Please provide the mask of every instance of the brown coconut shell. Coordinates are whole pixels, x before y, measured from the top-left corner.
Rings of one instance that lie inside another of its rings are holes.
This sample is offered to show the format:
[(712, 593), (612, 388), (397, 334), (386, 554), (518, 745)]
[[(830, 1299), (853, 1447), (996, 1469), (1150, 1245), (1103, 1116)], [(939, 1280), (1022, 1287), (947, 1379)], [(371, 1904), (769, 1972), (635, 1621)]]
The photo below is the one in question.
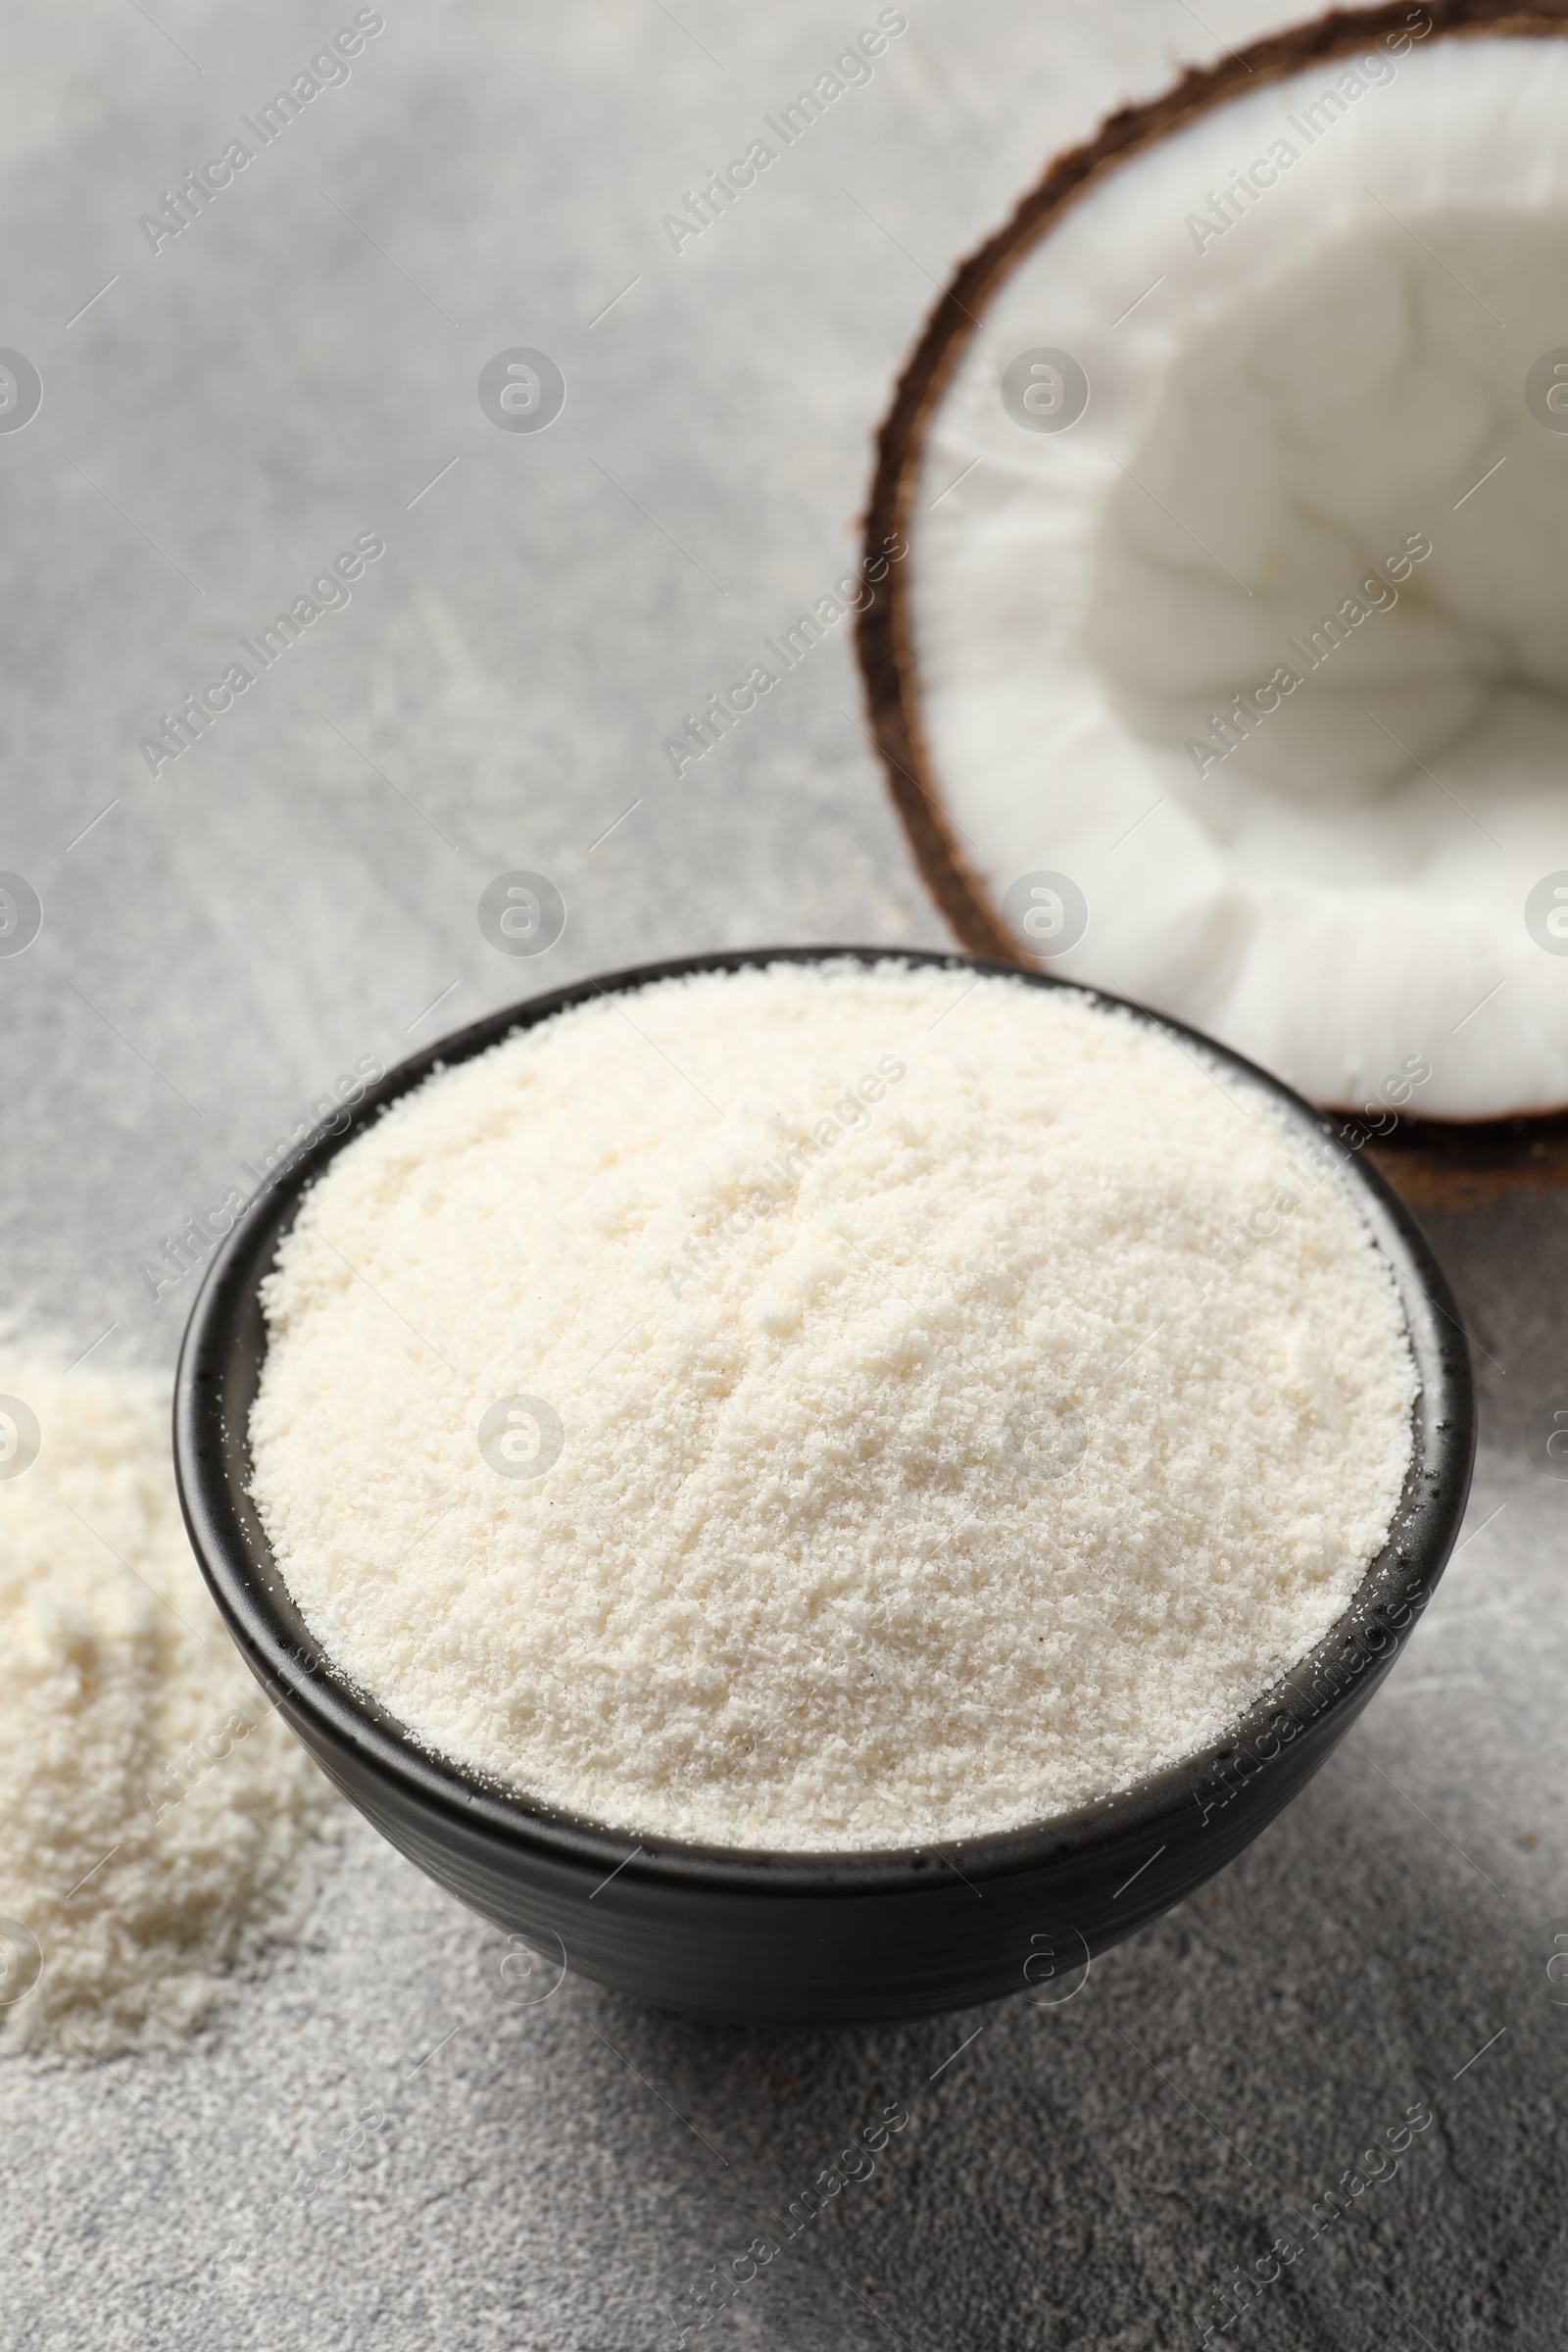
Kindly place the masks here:
[[(1430, 0), (1416, 8), (1400, 4), (1356, 11), (1336, 10), (1231, 53), (1209, 68), (1192, 68), (1162, 96), (1109, 116), (1093, 139), (1056, 157), (1005, 224), (961, 265), (928, 318), (879, 432), (863, 545), (868, 573), (896, 533), (910, 540), (911, 513), (927, 429), (991, 298), (1015, 266), (1091, 185), (1162, 138), (1237, 95), (1430, 21), (1430, 38), (1568, 33), (1568, 0), (1519, 7), (1502, 0)], [(878, 593), (859, 612), (857, 637), (872, 732), (894, 800), (923, 877), (961, 945), (975, 953), (1035, 966), (967, 858), (945, 807), (923, 728), (914, 653), (908, 565), (889, 568)], [(1514, 1188), (1554, 1189), (1568, 1186), (1568, 1105), (1548, 1113), (1471, 1121), (1401, 1120), (1374, 1140), (1360, 1121), (1368, 1152), (1413, 1206), (1473, 1208)]]

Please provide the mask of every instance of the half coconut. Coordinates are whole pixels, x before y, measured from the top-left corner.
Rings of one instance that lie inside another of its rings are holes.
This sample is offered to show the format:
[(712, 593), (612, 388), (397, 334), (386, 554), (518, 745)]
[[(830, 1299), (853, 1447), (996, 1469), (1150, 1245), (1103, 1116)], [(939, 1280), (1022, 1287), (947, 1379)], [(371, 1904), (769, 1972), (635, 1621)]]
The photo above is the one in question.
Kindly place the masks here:
[(1081, 978), (1200, 1026), (1358, 1126), (1412, 1199), (1453, 1205), (1514, 1181), (1568, 1182), (1568, 16), (1481, 0), (1325, 18), (1257, 45), (1111, 119), (1093, 142), (1056, 160), (1005, 227), (956, 274), (906, 371), (881, 436), (866, 549), (906, 536), (910, 554), (860, 616), (859, 643), (877, 744), (922, 870), (963, 945)]

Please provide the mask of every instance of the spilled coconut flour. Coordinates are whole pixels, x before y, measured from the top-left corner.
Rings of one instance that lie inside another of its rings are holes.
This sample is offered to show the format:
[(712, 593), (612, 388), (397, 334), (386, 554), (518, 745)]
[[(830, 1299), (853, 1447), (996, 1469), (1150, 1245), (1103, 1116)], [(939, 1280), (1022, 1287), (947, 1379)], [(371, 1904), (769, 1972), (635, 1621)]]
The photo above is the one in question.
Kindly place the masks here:
[(14, 1412), (19, 1397), (37, 1423), (37, 1457), (0, 1479), (0, 2053), (25, 2051), (78, 2061), (174, 2041), (207, 2023), (226, 1997), (225, 1974), (253, 1962), (264, 1944), (296, 1927), (310, 1885), (307, 1839), (330, 1820), (328, 1787), (251, 1680), (210, 1600), (184, 1536), (170, 1460), (168, 1384), (141, 1373), (72, 1371), (8, 1347), (0, 1350), (0, 1455), (13, 1462), (30, 1450), (30, 1427)]
[(1415, 1378), (1394, 1282), (1337, 1173), (1312, 1166), (1270, 1107), (1131, 1017), (1011, 980), (887, 962), (696, 975), (572, 1009), (429, 1080), (341, 1153), (308, 1198), (266, 1289), (270, 1342), (251, 1424), (255, 1494), (284, 1577), (324, 1648), (432, 1749), (551, 1803), (637, 1833), (795, 1851), (886, 1848), (1015, 1827), (1117, 1788), (1204, 1745), (1331, 1626), (1386, 1536), (1409, 1460)]

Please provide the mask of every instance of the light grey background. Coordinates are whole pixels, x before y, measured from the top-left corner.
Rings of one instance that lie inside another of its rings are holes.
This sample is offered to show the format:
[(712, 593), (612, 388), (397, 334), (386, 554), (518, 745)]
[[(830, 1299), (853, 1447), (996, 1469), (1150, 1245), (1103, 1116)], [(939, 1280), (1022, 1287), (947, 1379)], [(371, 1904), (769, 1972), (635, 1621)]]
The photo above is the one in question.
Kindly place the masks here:
[[(153, 256), (137, 217), (301, 66), (354, 9), (212, 0), (13, 0), (0, 26), (0, 338), (41, 370), (43, 411), (0, 445), (0, 861), (42, 893), (45, 932), (0, 971), (7, 1098), (4, 1253), (9, 1300), (74, 1342), (172, 1365), (193, 1277), (151, 1301), (138, 1266), (363, 1054), (385, 1061), (531, 987), (663, 954), (773, 939), (942, 942), (868, 757), (843, 630), (677, 784), (660, 740), (852, 562), (875, 418), (936, 286), (1061, 142), (1275, 16), (1237, 0), (1053, 3), (909, 0), (910, 31), (723, 220), (675, 257), (660, 218), (877, 13), (843, 1), (635, 0), (416, 11), (386, 0), (384, 34), (190, 229)], [(1439, 2120), (1234, 2331), (1259, 2347), (1558, 2345), (1568, 2285), (1562, 2204), (1568, 1993), (1545, 1971), (1567, 1923), (1561, 1550), (1568, 1490), (1533, 1466), (1530, 1432), (1567, 1375), (1556, 1299), (1568, 1269), (1561, 1202), (1431, 1222), (1481, 1347), (1487, 1437), (1467, 1542), (1389, 1689), (1301, 1802), (1209, 1890), (1098, 1965), (1078, 1997), (872, 2034), (764, 2034), (677, 2023), (569, 1979), (539, 2006), (499, 1990), (481, 1927), (357, 1826), (304, 1949), (283, 1958), (208, 2045), (89, 2075), (1, 2068), (0, 2340), (6, 2347), (556, 2352), (660, 2344), (683, 2288), (745, 2245), (886, 2100), (914, 2112), (878, 2170), (745, 2292), (705, 2341), (801, 2352), (879, 2345), (1102, 2352), (1198, 2344), (1217, 2289), (1418, 2100)], [(136, 741), (360, 532), (375, 529), (388, 554), (186, 759), (150, 778)], [(504, 960), (478, 934), (478, 893), (512, 866), (549, 873), (570, 906), (565, 938), (537, 965)], [(513, 345), (543, 347), (565, 372), (566, 409), (545, 434), (496, 431), (475, 393), (484, 362)], [(389, 2152), (268, 2234), (272, 2200), (367, 2102), (394, 2112)]]

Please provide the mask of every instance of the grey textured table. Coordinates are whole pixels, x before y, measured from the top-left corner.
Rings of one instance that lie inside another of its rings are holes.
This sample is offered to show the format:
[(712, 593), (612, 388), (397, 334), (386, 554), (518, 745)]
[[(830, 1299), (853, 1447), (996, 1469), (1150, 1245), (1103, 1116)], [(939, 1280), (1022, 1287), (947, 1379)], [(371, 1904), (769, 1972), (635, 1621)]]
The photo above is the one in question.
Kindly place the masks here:
[[(2, 864), (41, 892), (44, 934), (0, 971), (9, 1103), (4, 1220), (8, 1297), (38, 1322), (171, 1365), (189, 1286), (150, 1298), (139, 1266), (362, 1054), (384, 1060), (528, 987), (668, 953), (769, 939), (941, 940), (868, 758), (843, 629), (678, 782), (661, 741), (851, 562), (874, 416), (933, 288), (1060, 141), (1274, 12), (1209, 0), (1208, 30), (1180, 3), (909, 5), (910, 29), (720, 222), (676, 255), (661, 218), (877, 11), (648, 0), (384, 12), (385, 29), (178, 234), (152, 247), (138, 223), (355, 11), (198, 0), (14, 0), (0, 28), (5, 279), (0, 340), (40, 371), (43, 408), (0, 447)], [(1559, 2345), (1568, 2279), (1561, 2194), (1568, 1999), (1546, 1966), (1568, 1925), (1559, 1553), (1568, 1491), (1532, 1462), (1531, 1431), (1565, 1371), (1553, 1294), (1568, 1276), (1568, 1212), (1533, 1200), (1432, 1226), (1479, 1343), (1487, 1426), (1469, 1538), (1391, 1686), (1302, 1801), (1208, 1891), (1097, 1966), (1077, 1997), (878, 2033), (771, 2034), (676, 2023), (569, 1979), (542, 2003), (507, 1991), (476, 1923), (356, 1825), (306, 1943), (244, 1994), (210, 2043), (94, 2075), (5, 2070), (0, 2339), (7, 2348), (380, 2346), (396, 2352), (582, 2352), (666, 2343), (685, 2288), (749, 2243), (876, 2109), (906, 2100), (909, 2130), (717, 2319), (706, 2341), (771, 2348), (1196, 2346), (1233, 2266), (1251, 2263), (1411, 2105), (1437, 2120), (1234, 2331), (1269, 2347)], [(360, 533), (387, 552), (183, 757), (151, 774), (137, 744)], [(508, 963), (478, 935), (477, 893), (512, 866), (550, 873), (570, 902), (565, 937), (541, 965)], [(569, 394), (547, 433), (497, 431), (474, 393), (484, 363), (517, 346), (549, 352)], [(270, 2234), (261, 2217), (351, 2112), (390, 2114), (380, 2159)]]

